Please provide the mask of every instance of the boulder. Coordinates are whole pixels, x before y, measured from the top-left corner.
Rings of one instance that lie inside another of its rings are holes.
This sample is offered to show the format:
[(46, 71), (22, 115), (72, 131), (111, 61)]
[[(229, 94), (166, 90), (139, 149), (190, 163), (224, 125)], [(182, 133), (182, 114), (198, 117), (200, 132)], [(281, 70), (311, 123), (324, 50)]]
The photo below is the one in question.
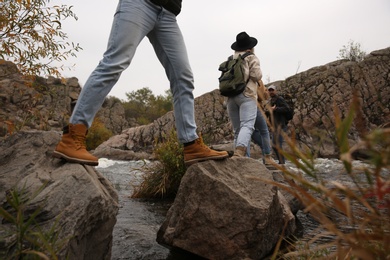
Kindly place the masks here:
[(273, 180), (272, 174), (263, 164), (256, 160), (248, 158), (233, 158), (228, 160), (218, 161), (208, 161), (195, 164), (189, 167), (183, 178), (175, 200), (167, 214), (166, 219), (160, 228), (157, 235), (157, 242), (170, 248), (178, 248), (192, 253), (207, 259), (260, 259), (270, 254), (275, 246), (282, 236), (289, 236), (296, 230), (295, 217), (291, 211), (288, 202), (276, 186), (266, 183)]
[[(25, 212), (27, 216), (38, 209), (39, 213), (35, 218), (38, 225), (45, 231), (55, 226), (59, 235), (59, 239), (65, 239), (65, 246), (58, 254), (59, 259), (111, 259), (112, 234), (118, 211), (118, 196), (111, 183), (92, 167), (79, 164), (64, 163), (63, 161), (51, 157), (52, 152), (60, 139), (61, 133), (53, 131), (29, 131), (27, 132), (19, 132), (0, 142), (0, 204), (5, 209), (10, 209), (10, 205), (6, 201), (6, 194), (12, 189), (16, 189), (22, 194), (32, 194), (41, 188), (43, 189), (27, 204)], [(0, 256), (9, 248), (14, 238), (9, 236), (0, 243)], [(2, 237), (14, 229), (13, 225), (2, 218)]]
[[(98, 157), (102, 157), (117, 160), (142, 160), (146, 159), (148, 160), (155, 159), (152, 146), (146, 151), (140, 150), (133, 150), (131, 146), (131, 139), (129, 139), (129, 135), (136, 134), (137, 130), (141, 128), (145, 128), (143, 125), (138, 127), (130, 128), (126, 130), (121, 134), (113, 136), (109, 140), (104, 142), (96, 148), (93, 152), (94, 155)], [(153, 138), (153, 135), (150, 135), (150, 138)]]

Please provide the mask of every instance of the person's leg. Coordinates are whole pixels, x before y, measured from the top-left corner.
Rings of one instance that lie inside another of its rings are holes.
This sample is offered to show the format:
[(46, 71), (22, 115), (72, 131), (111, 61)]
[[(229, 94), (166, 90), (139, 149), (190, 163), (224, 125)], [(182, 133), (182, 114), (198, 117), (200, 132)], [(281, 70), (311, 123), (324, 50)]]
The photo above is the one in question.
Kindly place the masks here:
[(172, 92), (173, 98), (175, 121), (177, 132), (179, 142), (184, 144), (184, 159), (187, 165), (200, 161), (212, 159), (222, 159), (229, 156), (226, 151), (220, 152), (213, 150), (204, 145), (202, 139), (197, 136), (194, 110), (194, 97), (193, 95), (194, 83), (192, 71), (189, 62), (186, 48), (182, 34), (176, 20), (176, 16), (162, 8), (157, 19), (156, 25), (153, 30), (149, 32), (147, 36), (151, 43), (159, 60), (165, 69), (166, 74), (170, 82), (170, 87)]
[(233, 144), (234, 146), (233, 148), (234, 150), (237, 145), (237, 138), (240, 131), (240, 124), (239, 105), (235, 102), (235, 98), (234, 97), (228, 98), (227, 103), (227, 109), (228, 115), (232, 125), (233, 129), (233, 134), (234, 140)]
[[(283, 145), (284, 139), (282, 133), (286, 131), (286, 129), (283, 129), (279, 128), (278, 135), (278, 146), (281, 151), (283, 149)], [(279, 160), (279, 164), (285, 164), (285, 158), (279, 151), (278, 155), (279, 154), (278, 156)]]
[(114, 18), (108, 42), (107, 49), (104, 54), (103, 58), (87, 80), (79, 96), (70, 121), (71, 124), (85, 124), (89, 129), (97, 112), (101, 107), (106, 97), (118, 80), (121, 74), (129, 65), (134, 55), (139, 44), (146, 35), (153, 29), (158, 10), (154, 10), (146, 1), (138, 0), (120, 0)]
[(64, 128), (64, 132), (60, 142), (53, 153), (53, 156), (72, 162), (94, 165), (98, 165), (98, 159), (92, 155), (86, 150), (85, 141), (88, 128), (90, 127), (97, 112), (100, 108), (105, 98), (119, 78), (122, 72), (129, 66), (138, 45), (148, 32), (153, 29), (157, 14), (157, 10), (152, 8), (146, 1), (140, 0), (120, 0), (114, 18), (108, 42), (107, 49), (102, 59), (85, 84), (78, 98), (77, 103), (70, 119), (70, 124)]
[[(257, 113), (255, 122), (254, 127), (255, 128), (252, 134), (251, 139), (253, 142), (259, 146), (262, 152), (263, 158), (264, 156), (264, 150), (263, 146), (262, 137), (259, 129), (262, 127), (262, 123), (261, 121), (263, 118), (261, 113), (259, 109), (257, 107)], [(248, 146), (247, 151), (248, 157), (250, 157), (250, 149)]]
[(273, 149), (277, 158), (279, 162), (279, 164), (284, 164), (285, 162), (284, 157), (280, 152), (283, 147), (283, 137), (281, 133), (281, 131), (284, 131), (279, 127), (281, 126), (275, 126), (275, 128), (273, 132), (272, 142), (273, 144)]
[(264, 154), (262, 140), (260, 133), (260, 131), (259, 130), (255, 128), (252, 134), (252, 137), (251, 138), (253, 142), (259, 146), (262, 151), (262, 154)]
[(237, 138), (237, 147), (241, 146), (244, 147), (248, 144), (251, 138), (252, 133), (254, 129), (254, 124), (256, 119), (257, 109), (256, 102), (254, 99), (248, 98), (243, 95), (239, 95), (238, 99), (239, 98), (241, 102), (239, 108), (240, 131), (239, 132)]
[(176, 127), (179, 142), (184, 143), (190, 142), (198, 138), (196, 131), (196, 126), (194, 112), (194, 98), (193, 94), (194, 86), (193, 74), (189, 62), (186, 48), (183, 37), (174, 15), (168, 11), (163, 10), (159, 16), (159, 20), (156, 26), (155, 30), (151, 31), (147, 36), (153, 46), (157, 56), (165, 69), (166, 74), (170, 82), (170, 87), (172, 92)]
[(257, 113), (255, 122), (254, 127), (255, 128), (252, 134), (252, 141), (260, 147), (262, 151), (262, 154), (264, 154), (264, 150), (262, 141), (262, 137), (261, 137), (259, 128), (260, 128), (262, 123), (260, 121), (262, 120), (261, 113), (257, 107)]
[(278, 133), (276, 129), (275, 128), (272, 132), (271, 137), (272, 135), (272, 147), (276, 157), (279, 161), (280, 162), (279, 154), (278, 149)]
[[(246, 152), (245, 156), (250, 158), (251, 154), (251, 142), (250, 140), (246, 148)], [(253, 139), (253, 133), (252, 135), (252, 141)], [(256, 130), (255, 128), (254, 133)]]
[(262, 144), (261, 145), (262, 150), (263, 154), (267, 155), (271, 154), (270, 134), (268, 128), (265, 117), (259, 109), (257, 109), (257, 114), (255, 124), (255, 128), (260, 136), (261, 141), (257, 141)]
[(265, 117), (265, 115), (258, 108), (257, 111), (257, 115), (256, 119), (255, 126), (257, 132), (260, 137), (262, 146), (261, 145), (263, 157), (263, 163), (266, 164), (270, 164), (275, 163), (272, 157), (271, 152), (271, 144), (270, 135), (267, 123)]

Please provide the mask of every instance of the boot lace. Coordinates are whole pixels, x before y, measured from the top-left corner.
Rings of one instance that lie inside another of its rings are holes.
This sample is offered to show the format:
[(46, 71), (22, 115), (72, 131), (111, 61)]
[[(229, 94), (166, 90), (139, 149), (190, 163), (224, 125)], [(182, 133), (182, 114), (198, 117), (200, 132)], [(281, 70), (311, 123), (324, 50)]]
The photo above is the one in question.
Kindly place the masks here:
[(72, 132), (72, 137), (74, 140), (75, 144), (78, 150), (79, 149), (86, 149), (86, 135), (78, 134), (74, 132)]
[(201, 148), (205, 149), (209, 151), (211, 150), (205, 143), (204, 145), (203, 138), (200, 136), (199, 135), (198, 143), (201, 147)]

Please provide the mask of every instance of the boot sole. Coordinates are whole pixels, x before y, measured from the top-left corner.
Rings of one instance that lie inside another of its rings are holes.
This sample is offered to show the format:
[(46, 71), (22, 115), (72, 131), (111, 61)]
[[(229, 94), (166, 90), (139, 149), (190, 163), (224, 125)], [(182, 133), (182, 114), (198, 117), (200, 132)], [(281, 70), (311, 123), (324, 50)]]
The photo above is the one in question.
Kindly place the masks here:
[(201, 162), (211, 160), (221, 160), (225, 159), (229, 157), (229, 154), (227, 154), (227, 155), (211, 157), (199, 158), (194, 159), (187, 161), (185, 161), (185, 165), (188, 166), (189, 166), (198, 162)]
[(53, 157), (63, 159), (67, 161), (68, 162), (75, 163), (86, 164), (84, 165), (98, 166), (98, 161), (92, 161), (80, 159), (78, 158), (70, 157), (62, 153), (55, 151), (53, 153)]

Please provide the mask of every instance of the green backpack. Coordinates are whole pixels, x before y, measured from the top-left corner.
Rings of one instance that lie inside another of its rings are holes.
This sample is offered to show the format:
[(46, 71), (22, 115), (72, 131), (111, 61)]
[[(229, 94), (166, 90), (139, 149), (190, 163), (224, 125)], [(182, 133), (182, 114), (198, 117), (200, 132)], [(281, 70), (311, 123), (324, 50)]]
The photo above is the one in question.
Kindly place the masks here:
[(254, 54), (250, 52), (246, 52), (245, 54), (239, 55), (237, 59), (233, 59), (233, 56), (230, 56), (227, 60), (220, 64), (219, 71), (221, 71), (221, 75), (219, 78), (219, 86), (220, 94), (224, 96), (230, 97), (235, 96), (243, 92), (249, 79), (246, 82), (245, 79), (244, 70), (242, 66), (245, 58), (249, 55)]

